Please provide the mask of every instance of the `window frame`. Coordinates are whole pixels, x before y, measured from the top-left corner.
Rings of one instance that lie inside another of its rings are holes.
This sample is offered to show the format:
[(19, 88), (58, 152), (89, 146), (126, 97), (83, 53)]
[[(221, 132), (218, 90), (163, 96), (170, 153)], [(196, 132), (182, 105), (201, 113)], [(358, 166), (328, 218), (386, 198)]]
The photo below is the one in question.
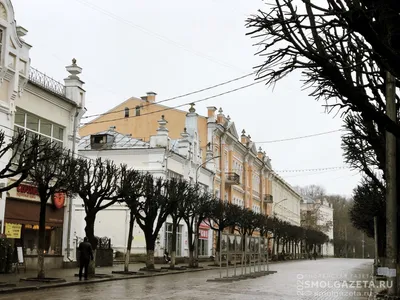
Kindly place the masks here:
[[(19, 110), (24, 116), (24, 126), (14, 123), (14, 130), (19, 129), (24, 130), (22, 131), (27, 132), (39, 135), (44, 137), (50, 139), (51, 142), (55, 142), (60, 143), (64, 148), (64, 145), (65, 127), (50, 121), (34, 114), (28, 112), (22, 109), (17, 108), (17, 112)], [(28, 115), (39, 118), (38, 119), (38, 129), (37, 131), (29, 128), (27, 126)], [(41, 122), (42, 120), (49, 124), (51, 124), (51, 134), (50, 136), (41, 132)], [(63, 130), (62, 135), (62, 139), (61, 139), (54, 137), (54, 125), (62, 129)]]

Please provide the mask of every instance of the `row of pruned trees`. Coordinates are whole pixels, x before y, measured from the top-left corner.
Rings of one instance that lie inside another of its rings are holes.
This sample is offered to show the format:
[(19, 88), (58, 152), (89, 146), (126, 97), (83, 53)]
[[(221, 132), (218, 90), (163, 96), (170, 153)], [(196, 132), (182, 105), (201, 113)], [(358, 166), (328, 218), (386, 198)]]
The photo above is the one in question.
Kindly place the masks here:
[(9, 141), (4, 134), (0, 135), (1, 157), (11, 149), (13, 153), (9, 164), (6, 164), (0, 174), (4, 178), (18, 178), (17, 183), (3, 187), (3, 191), (17, 186), (21, 181), (26, 180), (37, 188), (40, 200), (38, 255), (38, 278), (45, 278), (44, 265), (46, 204), (57, 193), (65, 193), (71, 197), (76, 195), (83, 200), (85, 212), (85, 233), (96, 252), (98, 240), (95, 235), (95, 223), (98, 212), (116, 203), (126, 204), (130, 211), (129, 234), (127, 244), (125, 271), (128, 272), (130, 251), (132, 243), (134, 222), (144, 231), (147, 253), (146, 268), (154, 270), (154, 251), (157, 237), (168, 216), (172, 218), (173, 232), (171, 268), (175, 267), (176, 241), (177, 226), (182, 220), (187, 224), (190, 266), (196, 266), (194, 251), (195, 245), (194, 234), (199, 231), (200, 224), (205, 221), (218, 235), (217, 252), (222, 231), (227, 230), (249, 236), (258, 231), (265, 236), (269, 231), (275, 236), (277, 243), (282, 242), (305, 240), (311, 245), (322, 244), (325, 240), (322, 236), (318, 239), (318, 234), (300, 228), (281, 221), (220, 200), (200, 187), (183, 180), (157, 178), (149, 174), (130, 168), (123, 164), (119, 165), (110, 160), (77, 158), (60, 146), (41, 139), (40, 136), (29, 136), (20, 131)]

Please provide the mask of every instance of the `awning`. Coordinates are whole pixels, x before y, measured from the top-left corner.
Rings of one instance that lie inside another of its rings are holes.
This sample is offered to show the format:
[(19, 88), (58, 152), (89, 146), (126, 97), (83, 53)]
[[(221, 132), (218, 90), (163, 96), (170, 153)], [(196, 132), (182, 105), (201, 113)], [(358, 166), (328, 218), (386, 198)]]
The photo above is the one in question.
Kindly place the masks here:
[[(31, 201), (15, 200), (17, 199), (7, 198), (6, 200), (5, 215), (5, 222), (9, 223), (39, 225), (40, 203)], [(64, 213), (64, 207), (59, 209), (55, 209), (52, 205), (48, 204), (46, 207), (46, 226), (59, 227), (63, 227)]]

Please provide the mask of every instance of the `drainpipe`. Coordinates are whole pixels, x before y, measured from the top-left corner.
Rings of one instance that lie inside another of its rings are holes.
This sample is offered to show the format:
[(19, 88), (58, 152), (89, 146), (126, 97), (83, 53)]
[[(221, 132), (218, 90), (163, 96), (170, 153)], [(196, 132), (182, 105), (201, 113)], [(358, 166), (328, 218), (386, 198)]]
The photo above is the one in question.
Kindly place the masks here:
[[(70, 262), (74, 261), (70, 258), (71, 251), (70, 250), (71, 237), (72, 217), (72, 213), (73, 203), (72, 198), (70, 198), (68, 204), (68, 217), (67, 246), (67, 258)], [(80, 107), (77, 107), (76, 110), (73, 122), (73, 137), (72, 152), (72, 156), (75, 157), (76, 140), (77, 128), (77, 122), (80, 111)]]

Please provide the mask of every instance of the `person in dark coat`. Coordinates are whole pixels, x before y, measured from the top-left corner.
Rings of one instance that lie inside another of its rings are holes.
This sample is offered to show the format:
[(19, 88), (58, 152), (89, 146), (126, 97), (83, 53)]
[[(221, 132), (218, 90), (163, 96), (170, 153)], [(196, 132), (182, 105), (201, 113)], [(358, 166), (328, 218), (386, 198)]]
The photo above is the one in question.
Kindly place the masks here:
[(79, 246), (80, 258), (79, 279), (80, 280), (82, 280), (82, 272), (84, 268), (84, 277), (86, 281), (88, 278), (88, 269), (90, 261), (90, 260), (94, 260), (93, 255), (92, 247), (87, 237), (85, 237), (83, 242), (81, 242)]

